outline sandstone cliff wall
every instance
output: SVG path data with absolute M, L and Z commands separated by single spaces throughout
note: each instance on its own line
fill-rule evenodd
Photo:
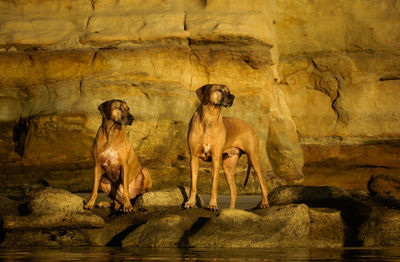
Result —
M 54 186 L 74 190 L 88 190 L 91 186 L 91 145 L 101 120 L 96 107 L 106 99 L 119 98 L 127 101 L 136 120 L 130 129 L 130 138 L 142 162 L 149 167 L 154 178 L 155 186 L 188 184 L 189 179 L 186 135 L 188 122 L 198 103 L 194 91 L 204 83 L 225 83 L 237 97 L 233 107 L 223 111 L 224 115 L 242 118 L 255 128 L 259 136 L 264 174 L 274 172 L 285 179 L 294 180 L 302 176 L 303 154 L 305 163 L 306 183 L 339 185 L 349 187 L 363 187 L 372 172 L 397 172 L 398 167 L 400 123 L 399 114 L 400 61 L 399 56 L 400 20 L 400 2 L 388 0 L 317 1 L 269 0 L 238 1 L 220 0 L 197 1 L 173 0 L 80 0 L 74 1 L 38 0 L 0 0 L 0 175 L 5 182 L 0 188 L 17 188 L 41 178 Z M 246 161 L 242 161 L 238 169 L 238 183 L 242 184 Z M 205 191 L 209 188 L 209 176 L 205 174 L 200 182 Z M 249 192 L 258 191 L 257 182 L 252 178 Z M 346 170 L 340 174 L 329 167 Z

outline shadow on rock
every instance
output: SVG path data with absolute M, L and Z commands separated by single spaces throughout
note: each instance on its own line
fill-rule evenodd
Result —
M 137 228 L 143 224 L 145 223 L 141 223 L 141 224 L 129 226 L 124 230 L 113 237 L 112 238 L 106 245 L 106 246 L 115 247 L 121 247 L 122 245 L 122 241 L 131 233 Z
M 190 247 L 189 242 L 190 237 L 191 237 L 197 233 L 210 219 L 210 217 L 199 217 L 198 219 L 192 226 L 189 230 L 185 231 L 183 235 L 178 244 L 178 247 L 183 248 L 188 248 Z

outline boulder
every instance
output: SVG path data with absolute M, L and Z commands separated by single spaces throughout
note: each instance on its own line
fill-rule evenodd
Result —
M 49 187 L 41 188 L 35 189 L 28 191 L 26 196 L 28 200 L 28 207 L 31 212 L 36 215 L 42 214 L 55 213 L 59 213 L 63 214 L 68 213 L 79 213 L 83 211 L 83 199 L 79 196 L 75 195 L 68 191 L 61 189 Z
M 346 192 L 353 198 L 362 201 L 366 201 L 370 199 L 371 195 L 367 192 L 362 190 L 354 189 L 352 190 L 346 190 Z
M 346 235 L 346 227 L 339 210 L 326 208 L 309 208 L 310 228 L 308 237 L 309 245 L 310 246 L 318 248 L 340 248 L 344 246 Z
M 270 229 L 270 232 L 274 232 L 274 238 L 278 239 L 281 245 L 286 241 L 291 241 L 294 239 L 303 238 L 307 236 L 309 232 L 310 228 L 310 224 L 309 209 L 305 204 L 289 204 L 291 205 L 280 206 L 276 206 L 265 209 L 256 210 L 255 213 L 263 217 L 265 223 L 266 223 L 265 227 Z
M 339 206 L 345 201 L 350 200 L 351 198 L 348 193 L 344 190 L 340 188 L 331 186 L 283 186 L 274 189 L 269 195 L 269 200 L 271 205 L 285 205 L 295 203 L 304 203 L 310 206 L 322 207 Z
M 227 247 L 231 248 L 260 247 L 265 247 L 264 241 L 269 232 L 265 227 L 262 217 L 253 213 L 242 210 L 232 209 L 222 209 L 218 216 L 211 218 L 204 226 L 200 228 L 198 232 L 189 238 L 189 246 L 197 248 Z
M 72 229 L 81 228 L 104 227 L 104 220 L 91 212 L 83 209 L 83 200 L 82 198 L 67 191 L 49 187 L 44 188 L 37 188 L 27 192 L 27 201 L 19 206 L 19 215 L 6 215 L 3 219 L 3 226 L 6 231 L 21 230 L 67 228 Z
M 359 227 L 358 238 L 362 244 L 362 246 L 369 247 L 399 247 L 400 231 L 400 210 L 396 209 L 389 209 L 382 207 L 373 207 L 370 211 L 368 216 Z
M 397 176 L 381 175 L 372 175 L 368 183 L 368 189 L 371 194 L 377 197 L 385 202 L 386 204 L 395 206 L 400 207 L 400 180 Z
M 122 247 L 151 247 L 155 248 L 166 247 L 177 247 L 186 230 L 189 230 L 192 225 L 188 216 L 184 216 L 172 214 L 168 214 L 163 217 L 150 220 L 136 229 L 130 234 L 122 241 Z
M 219 215 L 212 218 L 191 237 L 189 239 L 189 245 L 197 248 L 212 247 L 246 248 L 251 247 L 281 247 L 288 246 L 304 247 L 308 245 L 307 239 L 310 227 L 310 219 L 308 213 L 308 207 L 305 205 L 290 205 L 279 207 L 273 207 L 253 212 L 248 212 L 243 210 L 229 209 L 223 209 Z

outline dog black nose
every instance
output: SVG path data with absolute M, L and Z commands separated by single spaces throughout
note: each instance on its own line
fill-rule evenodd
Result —
M 229 94 L 228 97 L 229 99 L 233 101 L 235 97 L 233 94 Z
M 128 119 L 131 123 L 134 119 L 133 115 L 129 114 L 128 117 Z

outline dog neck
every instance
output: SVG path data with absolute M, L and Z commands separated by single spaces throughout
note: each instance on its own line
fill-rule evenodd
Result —
M 114 121 L 103 118 L 102 123 L 102 125 L 103 131 L 107 141 L 110 142 L 116 137 L 117 137 L 117 133 L 118 134 L 124 130 L 124 128 L 122 125 L 115 122 Z
M 222 121 L 221 108 L 220 106 L 217 106 L 209 104 L 202 104 L 199 108 L 200 121 L 206 126 L 214 125 L 216 123 L 220 121 Z

